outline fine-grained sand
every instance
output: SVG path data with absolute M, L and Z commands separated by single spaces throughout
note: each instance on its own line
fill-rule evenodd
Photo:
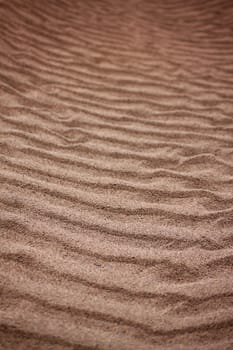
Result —
M 158 350 L 233 350 L 233 1 L 151 0 L 0 0 L 0 350 Z

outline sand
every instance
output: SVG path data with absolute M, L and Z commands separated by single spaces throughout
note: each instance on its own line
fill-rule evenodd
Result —
M 95 350 L 220 350 L 233 349 L 233 7 L 232 1 L 112 0 L 95 1 L 81 0 L 1 0 L 0 5 L 0 297 L 0 350 L 7 350 Z

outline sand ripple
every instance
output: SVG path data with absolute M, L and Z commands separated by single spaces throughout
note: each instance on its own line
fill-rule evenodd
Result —
M 179 350 L 184 349 L 225 350 L 233 348 L 233 83 L 233 7 L 231 1 L 170 1 L 106 0 L 90 1 L 60 0 L 56 1 L 2 0 L 0 4 L 0 278 L 0 350 L 52 349 Z

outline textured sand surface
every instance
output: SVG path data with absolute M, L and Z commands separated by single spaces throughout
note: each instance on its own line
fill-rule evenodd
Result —
M 233 1 L 114 0 L 93 1 L 85 0 L 0 0 L 0 350 L 88 350 L 161 350 L 233 350 Z

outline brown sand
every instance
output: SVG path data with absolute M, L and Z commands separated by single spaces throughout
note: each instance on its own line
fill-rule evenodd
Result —
M 233 5 L 233 1 L 113 0 L 93 1 L 83 0 L 0 0 L 0 231 L 0 350 L 88 349 L 113 350 L 195 349 L 206 350 L 233 349 Z

